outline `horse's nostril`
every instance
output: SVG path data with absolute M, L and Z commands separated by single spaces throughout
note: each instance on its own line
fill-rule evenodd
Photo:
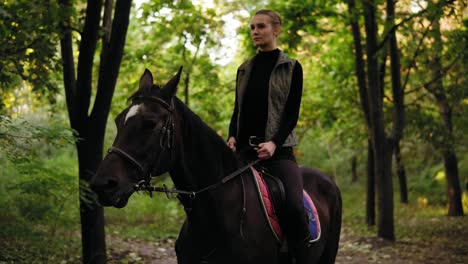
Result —
M 118 181 L 115 179 L 109 178 L 107 179 L 100 179 L 99 181 L 97 180 L 92 181 L 90 184 L 91 189 L 96 192 L 100 192 L 102 191 L 116 189 L 114 188 L 118 187 Z
M 105 184 L 104 188 L 108 189 L 112 189 L 118 186 L 118 182 L 117 181 L 113 179 L 109 179 L 107 182 L 107 184 Z

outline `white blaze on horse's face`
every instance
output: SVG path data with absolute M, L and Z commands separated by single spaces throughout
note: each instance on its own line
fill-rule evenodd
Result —
M 134 116 L 144 109 L 144 105 L 142 104 L 138 104 L 133 106 L 129 109 L 129 110 L 125 118 L 124 124 L 126 123 L 128 119 Z

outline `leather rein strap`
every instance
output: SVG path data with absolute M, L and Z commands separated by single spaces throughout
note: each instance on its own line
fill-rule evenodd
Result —
M 258 159 L 252 162 L 251 162 L 230 174 L 225 177 L 220 181 L 216 183 L 203 188 L 197 191 L 187 191 L 175 189 L 169 189 L 164 185 L 160 187 L 145 184 L 141 184 L 135 185 L 136 191 L 148 191 L 152 196 L 152 192 L 164 192 L 169 199 L 169 193 L 175 193 L 189 196 L 189 198 L 194 199 L 201 193 L 214 189 L 235 178 L 240 175 L 248 169 L 256 164 L 262 160 Z
M 258 163 L 262 159 L 258 159 L 242 167 L 223 178 L 218 182 L 203 188 L 197 191 L 189 191 L 174 189 L 168 189 L 165 184 L 161 187 L 153 186 L 149 183 L 153 177 L 151 174 L 151 169 L 146 171 L 144 166 L 129 154 L 125 151 L 113 145 L 108 151 L 108 153 L 114 153 L 118 155 L 129 162 L 137 168 L 143 176 L 143 179 L 133 187 L 137 193 L 147 191 L 151 197 L 153 192 L 160 192 L 165 193 L 168 198 L 170 194 L 175 193 L 181 195 L 187 195 L 190 199 L 195 199 L 197 195 L 206 191 L 212 190 L 242 174 L 246 170 Z M 169 115 L 161 132 L 160 145 L 163 151 L 167 148 L 172 149 L 174 141 L 175 127 L 174 123 L 172 121 L 172 115 L 174 111 L 174 107 L 170 104 L 157 97 L 151 96 L 138 96 L 133 99 L 133 102 L 140 100 L 151 100 L 157 102 L 169 112 Z M 172 151 L 170 151 L 171 155 L 172 158 Z

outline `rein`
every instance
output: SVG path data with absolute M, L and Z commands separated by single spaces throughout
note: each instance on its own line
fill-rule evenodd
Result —
M 130 163 L 143 175 L 143 179 L 138 184 L 134 185 L 134 189 L 137 193 L 148 192 L 151 198 L 153 192 L 158 192 L 165 193 L 169 199 L 171 194 L 187 195 L 192 200 L 202 193 L 214 189 L 235 178 L 252 166 L 258 163 L 261 159 L 251 162 L 235 171 L 223 178 L 218 182 L 203 188 L 197 191 L 190 191 L 175 189 L 168 189 L 166 185 L 160 187 L 151 185 L 150 181 L 154 176 L 151 174 L 152 168 L 148 166 L 145 170 L 145 166 L 125 151 L 117 147 L 113 146 L 108 150 L 108 154 L 112 153 L 116 154 Z M 172 116 L 174 109 L 172 102 L 169 104 L 160 98 L 152 96 L 140 96 L 133 99 L 133 101 L 145 99 L 154 101 L 158 103 L 168 111 L 169 115 L 161 132 L 160 145 L 162 151 L 168 150 L 172 149 L 174 142 L 175 126 L 172 120 Z M 161 154 L 157 163 L 159 165 L 161 158 Z M 172 159 L 173 154 L 171 150 L 170 153 Z
M 166 193 L 167 198 L 170 198 L 169 194 L 174 193 L 188 195 L 190 199 L 195 199 L 198 194 L 214 189 L 235 178 L 240 175 L 249 168 L 254 165 L 261 161 L 261 159 L 258 159 L 252 162 L 251 162 L 237 170 L 225 177 L 220 181 L 216 183 L 203 188 L 197 191 L 187 191 L 175 189 L 169 189 L 164 185 L 161 187 L 153 186 L 144 181 L 141 182 L 134 186 L 135 192 L 144 191 L 148 191 L 152 198 L 152 192 L 157 192 Z

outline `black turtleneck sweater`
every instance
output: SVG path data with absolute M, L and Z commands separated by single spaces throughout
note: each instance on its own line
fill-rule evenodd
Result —
M 260 51 L 254 58 L 253 66 L 243 100 L 242 109 L 242 115 L 240 118 L 240 126 L 238 138 L 236 138 L 238 146 L 242 147 L 248 145 L 248 140 L 250 136 L 264 137 L 265 133 L 266 122 L 268 117 L 268 102 L 269 84 L 270 76 L 279 56 L 280 50 L 275 48 L 275 50 L 264 52 Z M 303 75 L 301 63 L 297 62 L 294 66 L 290 92 L 286 104 L 278 132 L 274 136 L 272 140 L 279 148 L 297 124 L 303 87 Z M 229 136 L 235 136 L 237 131 L 238 99 L 236 95 L 235 106 L 229 129 Z

